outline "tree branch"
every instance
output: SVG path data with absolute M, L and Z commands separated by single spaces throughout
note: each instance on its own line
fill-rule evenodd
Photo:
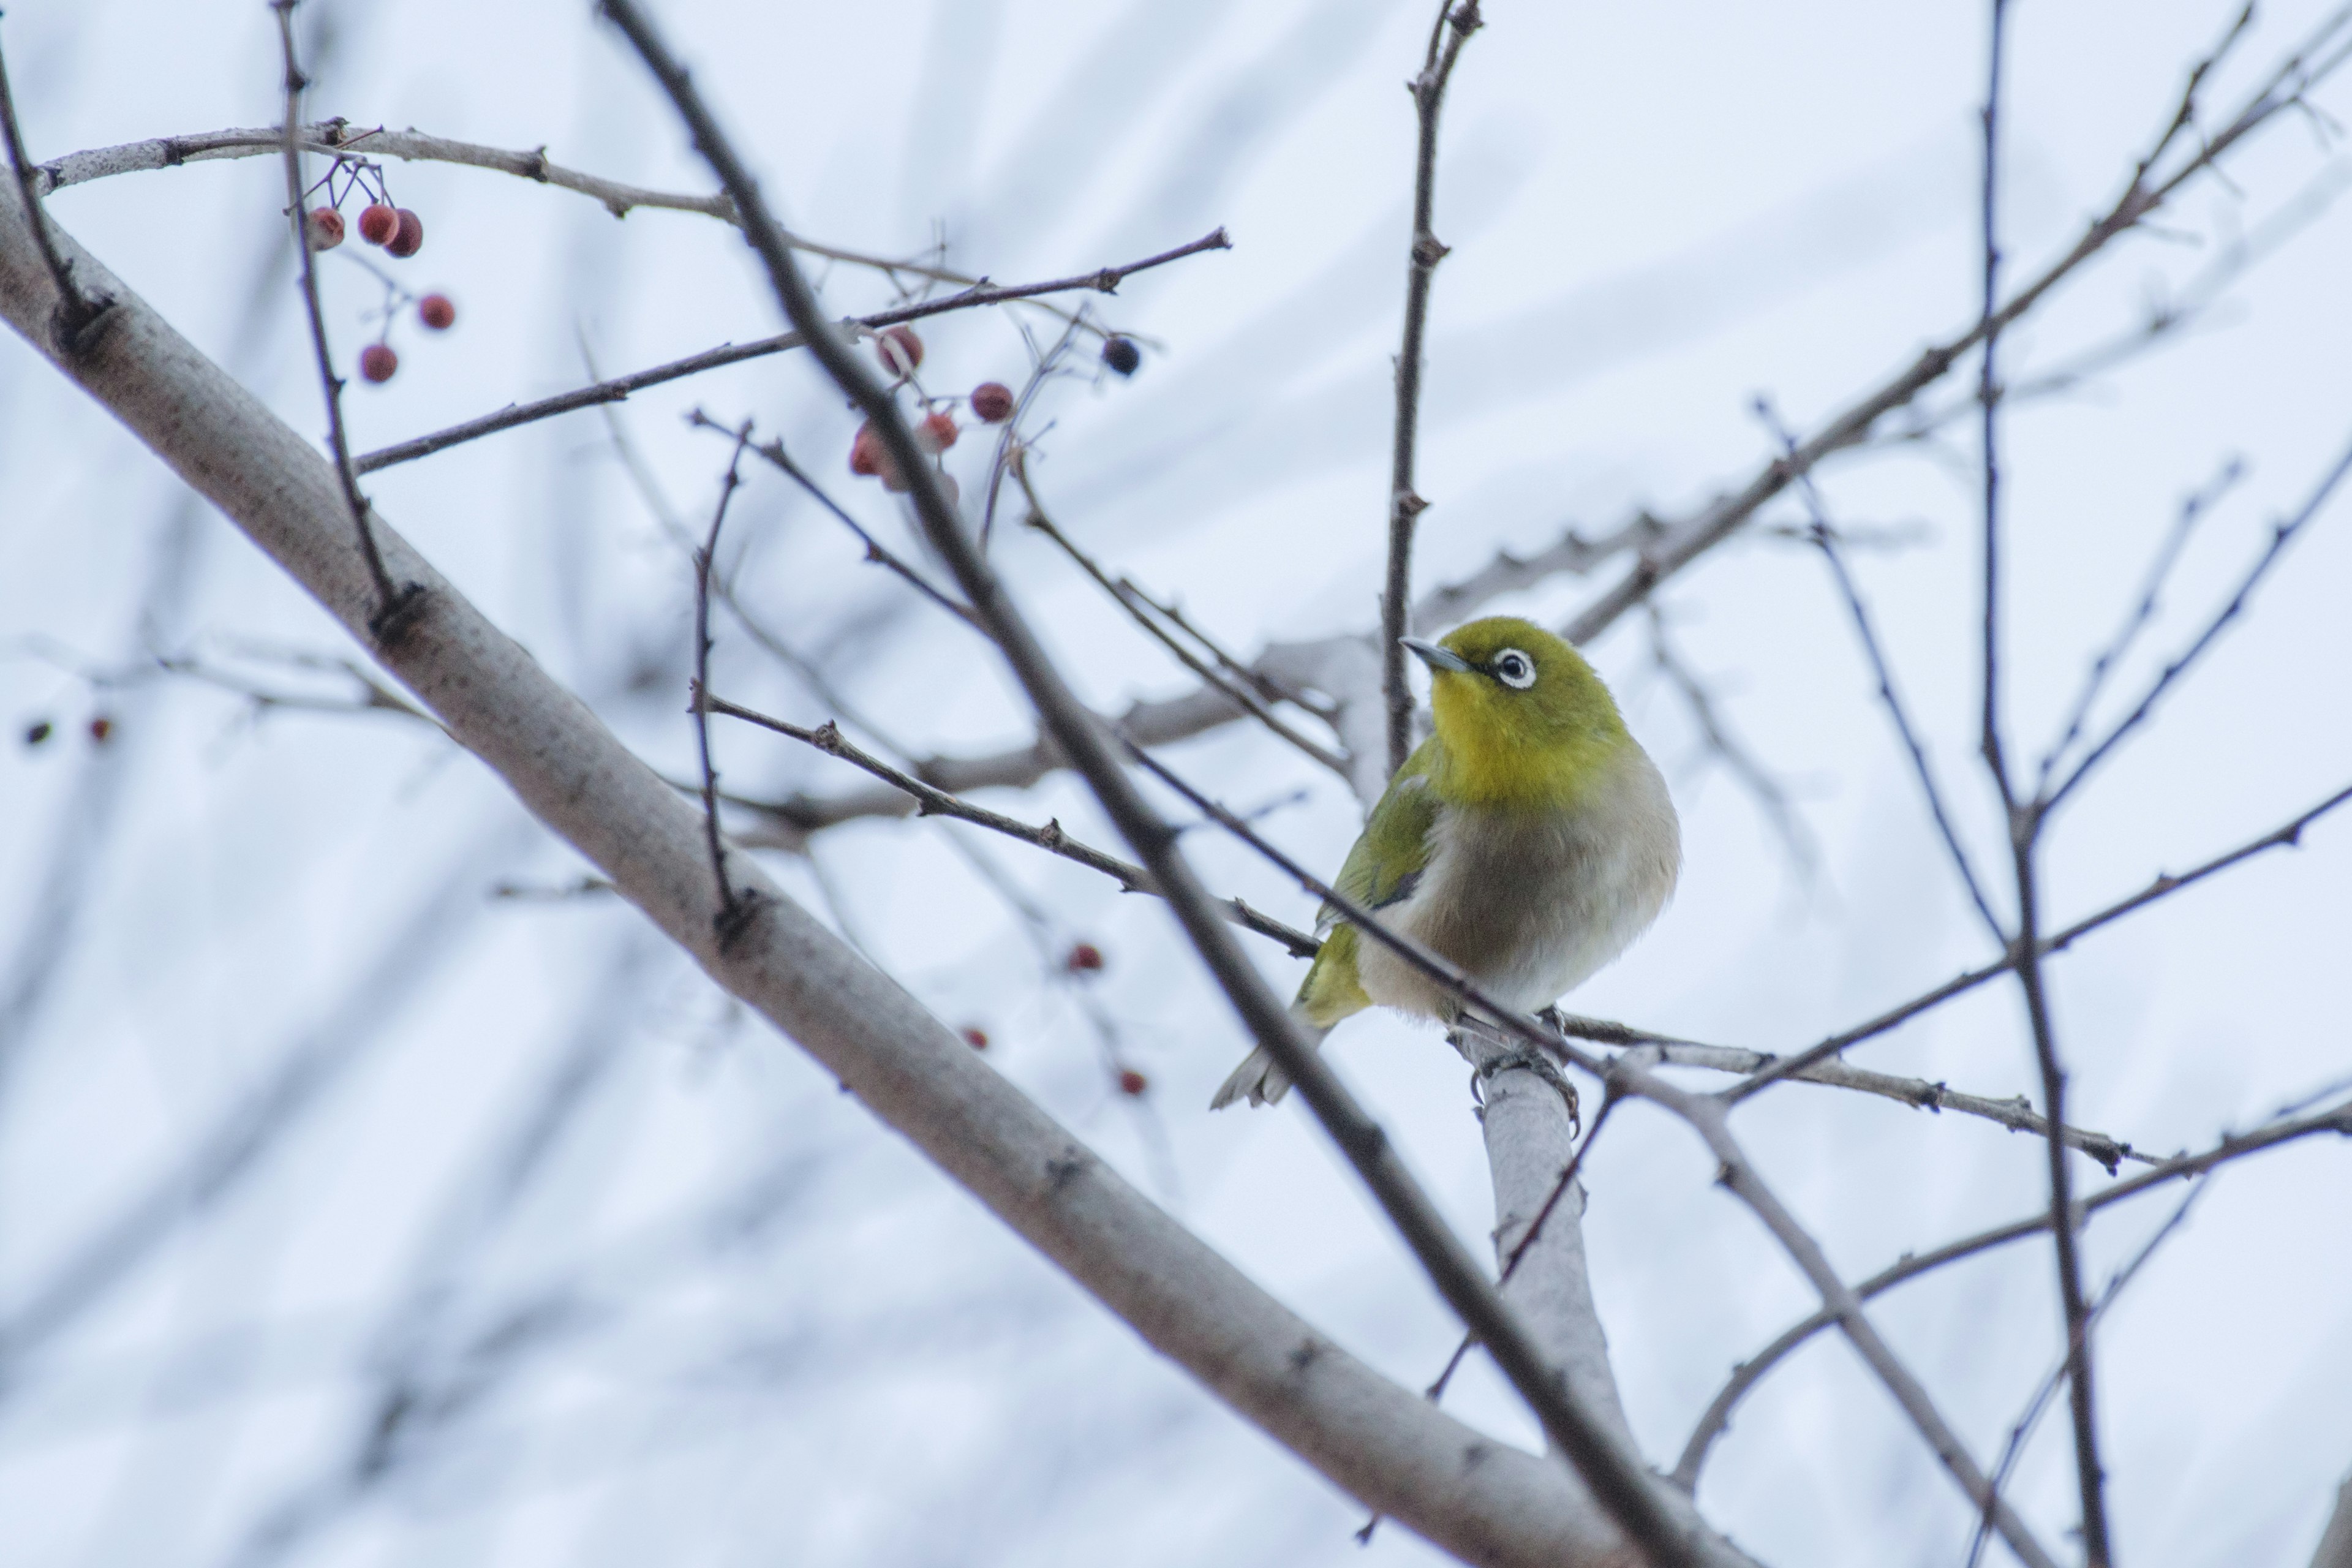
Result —
M 622 401 L 638 390 L 807 345 L 803 334 L 789 331 L 742 344 L 724 344 L 676 361 L 501 410 L 363 455 L 356 461 L 357 471 L 364 473 L 421 458 L 461 444 L 566 413 Z M 956 310 L 1024 300 L 1048 294 L 1081 289 L 1112 292 L 1126 277 L 1208 250 L 1231 248 L 1223 227 L 1202 238 L 1140 261 L 1065 279 L 1016 286 L 995 286 L 982 279 L 957 293 L 845 320 L 835 331 L 870 331 Z
M 2042 954 L 2062 952 L 2083 936 L 2275 847 L 2298 847 L 2303 830 L 2352 799 L 2350 784 L 2274 828 L 2182 874 L 2159 873 L 2146 888 L 2073 924 L 2038 944 Z M 2015 965 L 2013 956 L 1964 973 L 1855 1027 L 1830 1037 L 1802 1051 L 1777 1059 L 1721 1094 L 1733 1104 L 1782 1079 L 1800 1076 L 1852 1046 L 1883 1033 L 1963 993 L 2009 972 Z
M 2312 1562 L 2311 1568 L 2352 1568 L 2352 1478 L 2347 1478 L 2337 1492 L 2335 1507 Z
M 290 14 L 299 0 L 272 0 L 281 41 L 285 118 L 279 136 L 287 187 L 288 205 L 310 343 L 325 405 L 330 449 L 352 527 L 377 591 L 378 607 L 374 635 L 382 641 L 398 637 L 406 591 L 395 585 L 386 569 L 373 536 L 368 500 L 359 489 L 341 405 L 341 379 L 335 371 L 319 293 L 315 254 L 309 237 L 308 211 L 298 133 L 301 94 L 309 81 L 299 67 Z
M 718 903 L 696 812 L 386 526 L 377 534 L 389 567 L 423 585 L 423 607 L 410 636 L 378 649 L 379 660 L 549 824 L 722 984 L 818 1058 L 881 1117 L 1204 1386 L 1357 1498 L 1468 1561 L 1489 1565 L 1620 1563 L 1624 1541 L 1551 1463 L 1520 1453 L 1452 1421 L 1318 1334 L 1139 1194 L 750 865 L 741 880 L 762 895 L 758 921 L 724 953 L 710 922 Z M 0 188 L 0 315 L 235 521 L 359 637 L 373 612 L 373 583 L 347 530 L 336 477 L 318 453 L 61 233 L 60 251 L 118 298 L 82 356 L 68 361 L 43 340 L 56 291 L 28 237 L 19 197 Z M 1743 1561 L 1717 1547 L 1708 1562 Z
M 2322 1112 L 2274 1122 L 2250 1134 L 2226 1136 L 2207 1152 L 2177 1156 L 2103 1189 L 2075 1205 L 2078 1226 L 2092 1213 L 2178 1178 L 2200 1174 L 2223 1163 L 2317 1133 L 2331 1132 L 2352 1139 L 2352 1101 Z M 1670 1479 L 1687 1489 L 1694 1488 L 1709 1448 L 1727 1426 L 1732 1409 L 1774 1365 L 1819 1331 L 1835 1322 L 1835 1315 L 1825 1308 L 1790 1328 L 1752 1358 L 1739 1364 L 1696 1427 Z M 1941 1267 L 2049 1229 L 2052 1216 L 2044 1209 L 2024 1217 L 1916 1255 L 1908 1254 L 1853 1289 L 1864 1301 Z
M 58 303 L 53 325 L 59 346 L 68 349 L 108 303 L 103 298 L 85 298 L 52 237 L 36 186 L 36 174 L 25 147 L 5 68 L 5 52 L 0 52 L 0 140 L 4 140 L 23 208 L 30 216 L 35 244 L 50 276 Z
M 854 745 L 832 721 L 809 730 L 706 693 L 707 709 L 784 734 L 862 769 L 908 796 L 915 815 L 945 816 L 968 822 L 1038 847 L 1112 878 L 1128 892 L 1159 893 L 1146 869 L 1069 837 L 1055 820 L 1039 828 L 977 805 L 908 774 Z M 1318 940 L 1232 899 L 1221 901 L 1232 922 L 1282 943 L 1296 957 L 1311 957 L 1320 949 Z
M 1412 223 L 1402 344 L 1394 369 L 1396 394 L 1381 633 L 1382 687 L 1387 721 L 1387 768 L 1391 774 L 1402 766 L 1413 745 L 1413 703 L 1407 679 L 1402 637 L 1408 635 L 1412 551 L 1417 518 L 1428 504 L 1414 489 L 1418 420 L 1428 300 L 1434 269 L 1449 250 L 1433 232 L 1439 121 L 1445 91 L 1465 43 L 1483 24 L 1477 0 L 1440 0 L 1423 68 L 1407 86 L 1414 100 L 1418 128 Z

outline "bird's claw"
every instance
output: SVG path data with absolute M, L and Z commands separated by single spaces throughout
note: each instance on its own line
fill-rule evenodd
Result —
M 1473 1094 L 1483 1110 L 1485 1103 L 1484 1086 L 1499 1073 L 1515 1068 L 1525 1068 L 1542 1079 L 1560 1095 L 1568 1110 L 1571 1124 L 1571 1137 L 1581 1133 L 1580 1097 L 1575 1087 L 1549 1058 L 1538 1050 L 1523 1046 L 1487 1057 L 1473 1068 Z

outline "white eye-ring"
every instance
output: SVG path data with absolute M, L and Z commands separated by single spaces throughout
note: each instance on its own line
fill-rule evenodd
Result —
M 1496 679 L 1515 689 L 1525 690 L 1533 686 L 1537 678 L 1536 667 L 1528 655 L 1515 648 L 1505 649 L 1491 661 L 1488 667 Z

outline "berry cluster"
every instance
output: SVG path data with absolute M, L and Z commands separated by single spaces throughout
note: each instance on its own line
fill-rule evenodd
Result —
M 340 247 L 347 235 L 341 205 L 356 195 L 369 198 L 356 219 L 361 239 L 396 258 L 413 258 L 422 247 L 425 228 L 416 212 L 392 205 L 381 164 L 341 156 L 304 196 L 320 195 L 325 204 L 305 214 L 305 238 L 313 253 Z M 378 385 L 391 379 L 399 368 L 399 356 L 389 342 L 391 325 L 404 306 L 414 300 L 419 322 L 432 331 L 446 331 L 456 323 L 456 306 L 446 294 L 434 291 L 418 298 L 371 267 L 386 289 L 383 333 L 359 355 L 359 372 L 363 380 Z
M 912 429 L 916 440 L 925 452 L 935 457 L 955 445 L 962 431 L 950 409 L 956 399 L 934 398 L 924 393 L 915 376 L 926 354 L 922 340 L 910 327 L 901 324 L 886 328 L 877 335 L 877 352 L 896 386 L 913 386 L 927 412 Z M 887 451 L 870 419 L 856 432 L 847 463 L 854 475 L 878 478 L 887 490 L 902 494 L 908 487 Z M 1012 417 L 1016 406 L 1013 394 L 1002 383 L 989 382 L 980 384 L 963 400 L 973 416 L 987 424 L 1001 424 Z M 954 479 L 942 471 L 938 476 L 952 500 L 956 492 Z
M 962 399 L 932 397 L 921 388 L 917 374 L 925 356 L 924 343 L 911 327 L 898 323 L 875 333 L 877 353 L 894 387 L 911 386 L 927 412 L 912 430 L 919 446 L 934 457 L 953 446 L 961 433 L 950 407 L 961 400 L 974 418 L 990 425 L 1001 425 L 1014 417 L 1019 401 L 1009 386 L 998 381 L 982 382 Z M 847 458 L 850 470 L 858 476 L 878 478 L 887 490 L 902 494 L 909 486 L 898 472 L 871 419 L 857 429 Z M 1114 333 L 1105 338 L 1101 353 L 1102 363 L 1122 377 L 1133 375 L 1141 364 L 1141 351 L 1132 339 Z M 954 479 L 943 471 L 938 476 L 952 500 L 957 492 Z

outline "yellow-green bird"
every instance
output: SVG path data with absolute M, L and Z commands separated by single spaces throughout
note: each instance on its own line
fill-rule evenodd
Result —
M 1522 618 L 1489 617 L 1464 625 L 1438 642 L 1402 640 L 1431 668 L 1433 730 L 1390 782 L 1333 884 L 1343 897 L 1460 968 L 1499 1004 L 1526 1013 L 1549 1005 L 1615 958 L 1655 919 L 1675 889 L 1680 860 L 1678 819 L 1659 771 L 1629 732 L 1609 691 L 1586 660 L 1570 644 Z M 1318 1039 L 1341 1020 L 1374 1004 L 1450 1022 L 1457 1009 L 1451 995 L 1325 904 L 1317 926 L 1324 941 L 1291 1008 Z M 1291 1082 L 1262 1048 L 1244 1059 L 1214 1096 L 1213 1110 L 1245 1097 L 1255 1105 L 1280 1100 Z

